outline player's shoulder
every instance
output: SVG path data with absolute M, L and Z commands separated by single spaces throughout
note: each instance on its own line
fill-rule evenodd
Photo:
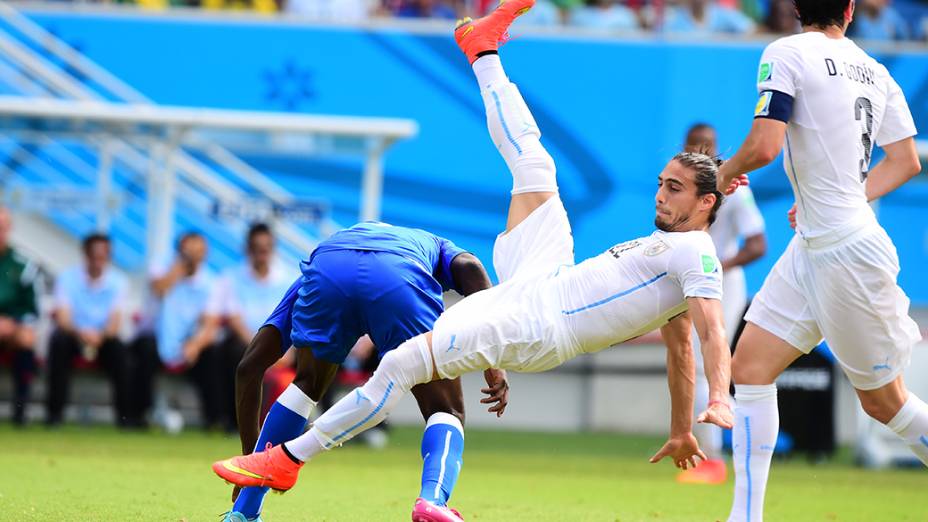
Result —
M 798 57 L 802 55 L 802 50 L 816 46 L 816 42 L 814 38 L 810 37 L 811 32 L 798 34 L 781 37 L 771 42 L 766 46 L 765 51 L 767 54 L 776 52 L 783 53 L 794 54 Z
M 715 255 L 716 251 L 715 246 L 710 235 L 707 231 L 697 230 L 692 231 L 680 232 L 658 232 L 651 236 L 655 241 L 659 241 L 667 245 L 667 249 L 677 255 L 686 255 L 694 253 Z

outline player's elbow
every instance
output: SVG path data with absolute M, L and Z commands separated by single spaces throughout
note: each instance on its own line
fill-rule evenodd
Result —
M 759 167 L 765 166 L 774 161 L 779 154 L 780 148 L 777 144 L 771 141 L 758 141 L 752 151 L 752 156 L 754 159 L 754 163 Z
M 922 165 L 918 156 L 916 155 L 910 159 L 906 168 L 905 171 L 907 175 L 907 179 L 911 179 L 920 173 L 922 169 Z

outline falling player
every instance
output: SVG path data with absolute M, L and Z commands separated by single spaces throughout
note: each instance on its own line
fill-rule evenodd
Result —
M 412 339 L 385 356 L 372 378 L 321 416 L 306 434 L 261 454 L 235 458 L 213 464 L 214 472 L 237 485 L 264 485 L 281 491 L 292 487 L 304 462 L 379 423 L 413 385 L 492 367 L 533 373 L 549 370 L 581 354 L 595 352 L 660 327 L 668 348 L 668 376 L 672 405 L 670 439 L 651 459 L 655 463 L 667 455 L 682 470 L 695 465 L 696 458 L 705 458 L 691 432 L 692 422 L 694 366 L 690 337 L 693 323 L 701 337 L 711 401 L 698 420 L 730 428 L 731 413 L 727 402 L 730 356 L 724 330 L 721 302 L 721 269 L 707 230 L 723 198 L 716 188 L 717 161 L 705 155 L 688 153 L 677 154 L 658 177 L 655 223 L 660 230 L 649 236 L 620 244 L 574 267 L 573 241 L 566 213 L 558 194 L 554 163 L 539 141 L 540 133 L 516 86 L 509 82 L 496 51 L 512 21 L 531 7 L 535 0 L 508 0 L 485 18 L 460 24 L 454 35 L 473 66 L 485 104 L 490 134 L 514 177 L 506 230 L 495 243 L 494 263 L 501 285 L 467 297 L 440 317 L 432 332 Z M 462 520 L 455 513 L 439 520 Z
M 778 432 L 776 379 L 791 363 L 825 338 L 855 389 L 864 411 L 902 437 L 917 456 L 928 466 L 928 405 L 906 390 L 902 377 L 913 347 L 921 338 L 917 324 L 908 316 L 909 300 L 897 284 L 899 265 L 896 250 L 868 203 L 901 186 L 921 170 L 913 136 L 917 133 L 903 93 L 885 68 L 844 36 L 854 12 L 854 0 L 794 0 L 804 32 L 775 41 L 763 52 L 758 79 L 759 100 L 752 129 L 738 153 L 720 168 L 719 185 L 771 162 L 783 148 L 785 168 L 796 196 L 796 234 L 768 276 L 746 315 L 747 325 L 737 347 L 732 367 L 736 386 L 736 417 L 733 438 L 736 485 L 730 520 L 760 522 L 772 452 Z M 882 148 L 887 157 L 871 169 L 870 161 L 874 143 Z

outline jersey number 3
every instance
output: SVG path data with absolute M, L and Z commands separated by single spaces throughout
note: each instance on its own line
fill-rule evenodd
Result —
M 863 148 L 863 154 L 860 160 L 860 180 L 863 184 L 868 175 L 872 152 L 873 111 L 871 100 L 860 96 L 855 103 L 855 119 L 860 123 L 861 135 L 861 144 Z

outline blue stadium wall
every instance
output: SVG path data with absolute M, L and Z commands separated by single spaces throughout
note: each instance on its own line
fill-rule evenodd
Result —
M 383 220 L 399 224 L 429 227 L 451 238 L 490 263 L 493 237 L 502 226 L 511 179 L 487 135 L 482 103 L 468 64 L 448 34 L 411 32 L 396 28 L 364 29 L 192 18 L 42 12 L 29 13 L 32 18 L 161 104 L 411 118 L 420 123 L 420 135 L 393 147 L 387 157 Z M 753 84 L 763 43 L 718 43 L 609 40 L 518 35 L 501 53 L 509 75 L 518 84 L 543 132 L 543 141 L 557 161 L 562 192 L 574 227 L 578 260 L 595 255 L 614 243 L 652 231 L 653 195 L 658 171 L 680 147 L 686 127 L 701 120 L 718 126 L 722 153 L 732 154 L 749 128 L 756 97 Z M 922 177 L 881 202 L 879 217 L 896 242 L 902 262 L 901 284 L 920 304 L 928 304 L 928 182 Z M 357 216 L 358 161 L 338 158 L 285 161 L 257 157 L 251 159 L 297 193 L 331 198 L 336 220 L 348 224 Z M 757 199 L 768 221 L 770 254 L 748 269 L 750 291 L 755 291 L 791 236 L 785 217 L 793 198 L 779 161 L 752 177 Z M 928 53 L 876 53 L 905 90 L 920 129 L 928 127 Z

